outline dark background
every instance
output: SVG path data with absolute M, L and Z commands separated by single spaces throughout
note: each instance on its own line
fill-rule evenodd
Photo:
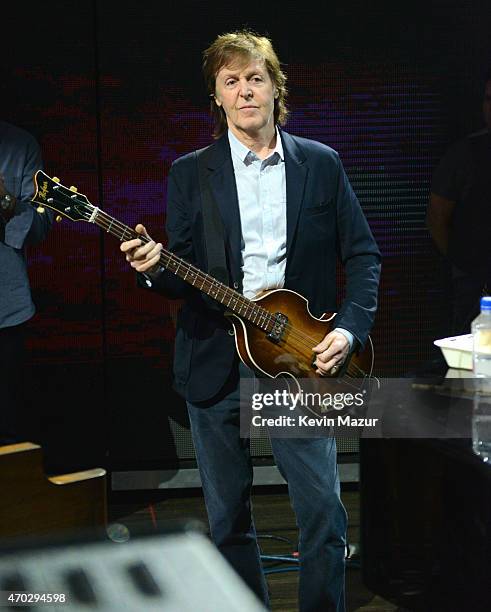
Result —
M 142 221 L 155 239 L 164 240 L 166 178 L 170 165 L 179 155 L 211 143 L 207 96 L 200 70 L 201 52 L 219 33 L 246 26 L 271 36 L 288 77 L 291 114 L 286 129 L 298 135 L 322 141 L 338 150 L 384 256 L 379 313 L 373 334 L 378 372 L 384 376 L 403 375 L 435 356 L 432 341 L 449 333 L 446 268 L 431 244 L 424 220 L 432 173 L 440 156 L 450 142 L 482 126 L 481 103 L 484 76 L 491 66 L 491 9 L 488 1 L 366 2 L 277 2 L 261 3 L 83 0 L 41 2 L 11 3 L 2 7 L 2 118 L 34 133 L 42 146 L 46 172 L 79 189 L 93 202 L 130 226 Z M 135 278 L 119 251 L 117 241 L 90 224 L 66 221 L 56 226 L 47 240 L 29 253 L 31 281 L 38 313 L 29 325 L 30 362 L 27 382 L 26 434 L 44 444 L 53 466 L 69 469 L 96 463 L 113 468 L 175 461 L 175 450 L 169 441 L 167 413 L 182 421 L 182 402 L 171 392 L 170 381 L 175 316 L 178 304 L 136 288 Z

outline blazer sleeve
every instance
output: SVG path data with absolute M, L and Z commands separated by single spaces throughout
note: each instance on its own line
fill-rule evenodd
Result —
M 381 255 L 366 219 L 356 196 L 350 184 L 339 157 L 337 157 L 338 169 L 337 202 L 338 255 L 344 267 L 346 275 L 346 292 L 335 319 L 335 326 L 344 328 L 351 332 L 363 347 L 373 324 L 377 307 L 378 297 L 378 288 L 381 269 Z

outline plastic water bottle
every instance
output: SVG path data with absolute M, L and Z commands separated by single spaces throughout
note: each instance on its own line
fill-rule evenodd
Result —
M 491 466 L 491 396 L 482 395 L 479 391 L 474 394 L 472 421 L 472 447 L 474 452 L 485 462 Z
M 491 297 L 482 297 L 480 303 L 481 313 L 473 321 L 471 327 L 473 339 L 473 367 L 475 390 L 474 389 L 472 424 L 472 444 L 474 452 L 486 462 L 491 464 Z
M 483 378 L 490 378 L 490 386 L 491 384 L 491 297 L 482 297 L 480 304 L 481 312 L 474 320 L 471 326 L 471 330 L 473 338 L 473 367 L 474 377 Z

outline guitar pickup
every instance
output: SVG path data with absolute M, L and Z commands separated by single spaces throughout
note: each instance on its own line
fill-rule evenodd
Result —
M 288 317 L 281 312 L 277 312 L 274 316 L 274 320 L 273 327 L 269 333 L 267 334 L 267 338 L 276 344 L 280 342 L 284 334 L 286 326 L 288 322 Z

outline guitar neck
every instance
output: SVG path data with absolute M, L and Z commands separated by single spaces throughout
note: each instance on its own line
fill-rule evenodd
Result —
M 275 321 L 271 313 L 237 292 L 166 249 L 162 249 L 159 260 L 159 264 L 168 271 L 173 273 L 187 283 L 226 307 L 227 310 L 253 323 L 268 332 L 273 328 Z M 89 221 L 96 224 L 104 230 L 122 241 L 138 238 L 145 244 L 150 240 L 98 208 L 94 209 Z

